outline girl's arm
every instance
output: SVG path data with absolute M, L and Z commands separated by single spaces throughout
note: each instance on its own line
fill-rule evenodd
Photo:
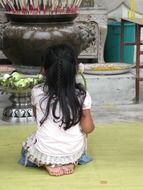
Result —
M 82 116 L 80 122 L 81 128 L 83 132 L 87 134 L 92 132 L 93 131 L 95 127 L 92 117 L 90 109 L 85 109 L 84 111 L 83 109 Z

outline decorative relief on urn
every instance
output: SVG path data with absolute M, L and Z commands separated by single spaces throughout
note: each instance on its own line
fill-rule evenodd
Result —
M 86 8 L 89 7 L 94 7 L 94 0 L 83 0 L 80 6 L 81 8 L 86 7 Z
M 91 41 L 88 45 L 88 47 L 86 47 L 86 49 L 81 52 L 80 57 L 88 56 L 93 58 L 97 58 L 98 54 L 98 46 L 99 42 L 98 39 L 99 33 L 97 25 L 98 24 L 94 21 L 90 21 L 92 20 L 87 21 L 87 17 L 85 17 L 85 21 L 80 21 L 79 24 L 80 22 L 80 26 L 82 26 L 83 25 L 85 29 L 85 25 L 87 28 L 90 32 L 90 33 L 93 37 Z M 82 19 L 84 20 L 84 18 Z

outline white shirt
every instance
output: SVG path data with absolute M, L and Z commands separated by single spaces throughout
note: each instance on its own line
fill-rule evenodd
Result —
M 69 158 L 70 160 L 72 159 L 76 161 L 82 154 L 84 150 L 85 146 L 85 136 L 81 131 L 80 125 L 79 123 L 67 130 L 64 130 L 63 127 L 59 127 L 59 123 L 53 121 L 53 117 L 51 113 L 41 126 L 40 125 L 40 121 L 43 117 L 43 113 L 40 107 L 40 99 L 44 97 L 45 95 L 43 91 L 43 86 L 41 85 L 36 85 L 32 90 L 32 105 L 36 106 L 36 112 L 37 130 L 35 135 L 36 143 L 34 143 L 35 148 L 45 156 L 50 157 L 54 157 L 58 158 L 63 157 L 67 159 Z M 88 92 L 86 92 L 86 96 L 83 105 L 83 109 L 90 109 L 91 107 L 91 98 Z M 43 103 L 42 106 L 46 106 L 46 101 L 44 105 Z M 64 162 L 69 162 L 67 161 L 61 161 Z

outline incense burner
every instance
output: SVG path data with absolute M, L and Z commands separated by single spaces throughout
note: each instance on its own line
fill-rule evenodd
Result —
M 65 43 L 71 45 L 74 49 L 78 56 L 81 51 L 88 47 L 89 43 L 93 40 L 94 36 L 91 31 L 87 27 L 76 23 L 74 20 L 78 14 L 72 14 L 50 15 L 28 15 L 5 13 L 9 21 L 7 25 L 4 27 L 3 32 L 2 39 L 0 43 L 2 44 L 2 50 L 18 71 L 22 71 L 26 74 L 34 74 L 38 72 L 40 67 L 42 64 L 42 57 L 44 53 L 48 47 L 54 44 L 58 44 Z
M 42 59 L 43 55 L 48 47 L 57 44 L 68 44 L 72 46 L 75 50 L 75 52 L 78 56 L 82 50 L 86 49 L 95 36 L 93 32 L 86 25 L 84 26 L 74 21 L 78 14 L 77 13 L 82 0 L 76 0 L 66 1 L 56 0 L 52 1 L 46 0 L 37 0 L 33 1 L 25 0 L 20 0 L 14 1 L 9 0 L 5 1 L 0 1 L 1 6 L 6 10 L 5 14 L 9 22 L 4 26 L 0 36 L 0 47 L 3 52 L 12 63 L 15 66 L 16 70 L 22 72 L 26 74 L 34 74 L 38 72 L 40 67 L 42 64 Z

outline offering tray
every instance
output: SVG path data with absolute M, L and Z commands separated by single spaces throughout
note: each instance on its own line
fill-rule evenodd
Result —
M 134 66 L 135 65 L 131 65 L 122 63 L 110 63 L 100 64 L 94 63 L 96 64 L 84 64 L 84 73 L 86 74 L 101 75 L 109 75 L 122 74 L 130 72 L 131 70 Z
M 2 93 L 9 94 L 18 94 L 31 93 L 31 88 L 23 89 L 18 89 L 8 88 L 4 88 L 1 84 L 0 87 L 0 91 L 2 91 Z
M 4 108 L 2 118 L 4 121 L 8 121 L 12 123 L 18 123 L 29 122 L 33 121 L 34 117 L 33 116 L 31 101 L 31 90 L 35 85 L 40 83 L 43 82 L 44 79 L 42 75 L 41 74 L 33 75 L 24 75 L 19 73 L 15 71 L 10 74 L 6 73 L 2 73 L 0 77 L 0 88 L 1 92 L 6 94 L 10 94 L 9 101 L 10 99 L 11 104 L 8 106 Z
M 44 78 L 42 74 L 30 75 L 28 75 L 22 74 L 16 71 L 12 71 L 14 72 L 9 73 L 4 72 L 0 74 L 0 90 L 4 92 L 2 93 L 18 93 L 20 94 L 27 93 L 31 92 L 31 90 L 33 87 L 34 86 L 42 82 L 43 82 Z

